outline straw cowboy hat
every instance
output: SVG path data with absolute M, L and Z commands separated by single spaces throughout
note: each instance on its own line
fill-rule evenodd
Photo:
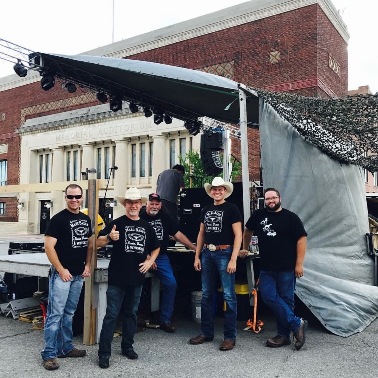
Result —
M 211 197 L 210 192 L 211 188 L 213 187 L 217 187 L 222 186 L 226 188 L 227 193 L 226 193 L 224 198 L 227 198 L 232 194 L 233 190 L 233 185 L 231 182 L 227 182 L 222 179 L 224 178 L 219 177 L 215 177 L 212 182 L 210 185 L 210 183 L 206 183 L 204 184 L 204 188 L 207 194 Z
M 123 204 L 125 200 L 141 200 L 144 204 L 147 200 L 147 198 L 141 196 L 140 190 L 134 187 L 130 187 L 132 188 L 127 189 L 125 193 L 124 197 L 120 196 L 117 197 L 118 201 Z

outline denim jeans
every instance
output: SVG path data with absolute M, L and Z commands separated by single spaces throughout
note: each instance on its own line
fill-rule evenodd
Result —
M 121 287 L 109 285 L 106 293 L 107 301 L 107 305 L 105 317 L 104 317 L 100 336 L 98 356 L 103 357 L 111 357 L 111 344 L 115 330 L 118 316 L 124 304 L 124 316 L 122 330 L 122 336 L 121 347 L 122 351 L 128 351 L 133 349 L 134 338 L 137 328 L 137 312 L 143 285 Z
M 277 329 L 278 335 L 288 338 L 290 337 L 290 332 L 297 330 L 301 323 L 301 319 L 294 314 L 294 295 L 296 279 L 293 269 L 290 271 L 277 272 L 271 271 L 260 271 L 259 288 L 262 299 L 273 312 L 277 320 Z
M 162 285 L 162 297 L 160 307 L 160 323 L 170 323 L 172 316 L 174 308 L 174 304 L 177 286 L 176 280 L 173 274 L 172 266 L 171 266 L 169 258 L 166 254 L 163 254 L 158 256 L 156 260 L 157 268 L 156 272 L 159 278 Z
M 45 345 L 44 350 L 40 353 L 44 360 L 55 358 L 60 355 L 68 354 L 74 347 L 73 343 L 72 322 L 80 296 L 83 284 L 83 279 L 80 275 L 72 277 L 71 281 L 64 282 L 60 277 L 56 269 L 52 267 L 50 272 L 48 300 L 47 315 L 44 327 L 44 335 Z
M 231 257 L 232 251 L 231 247 L 227 249 L 211 252 L 206 248 L 202 249 L 201 258 L 202 297 L 201 304 L 201 331 L 203 335 L 210 337 L 214 337 L 214 310 L 213 312 L 214 296 L 217 291 L 217 275 L 219 274 L 223 291 L 223 299 L 226 304 L 226 309 L 224 315 L 224 338 L 235 341 L 236 337 L 237 315 L 237 302 L 234 284 L 235 284 L 235 274 L 227 273 L 227 267 Z

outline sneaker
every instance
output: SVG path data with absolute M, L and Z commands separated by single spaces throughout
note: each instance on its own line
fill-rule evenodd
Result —
M 55 370 L 59 368 L 59 364 L 57 360 L 58 359 L 52 358 L 51 359 L 43 360 L 42 364 L 45 369 L 48 370 Z
M 138 355 L 133 349 L 129 349 L 131 350 L 122 351 L 122 354 L 125 356 L 129 359 L 133 360 L 138 359 Z
M 75 348 L 74 347 L 69 353 L 57 356 L 59 357 L 57 358 L 71 358 L 84 357 L 86 354 L 86 350 L 82 350 Z
M 109 367 L 110 363 L 109 362 L 109 357 L 99 357 L 99 361 L 98 363 L 99 367 L 104 369 Z
M 303 346 L 305 342 L 305 329 L 307 325 L 307 321 L 302 319 L 301 318 L 301 323 L 297 330 L 294 332 L 293 333 L 296 340 L 295 345 L 294 343 L 296 351 L 297 350 L 300 350 Z
M 280 335 L 276 335 L 275 337 L 271 338 L 266 341 L 266 346 L 274 348 L 277 347 L 281 347 L 286 345 L 290 345 L 291 343 L 289 339 L 284 337 Z

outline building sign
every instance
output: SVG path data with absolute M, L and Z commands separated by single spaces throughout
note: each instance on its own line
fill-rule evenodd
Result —
M 340 75 L 340 65 L 329 53 L 329 61 L 328 59 L 329 68 L 331 68 L 339 77 Z

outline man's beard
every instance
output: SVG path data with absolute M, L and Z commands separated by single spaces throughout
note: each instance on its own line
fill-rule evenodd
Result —
M 273 207 L 271 207 L 267 206 L 267 210 L 270 212 L 274 212 L 278 210 L 281 206 L 281 202 L 276 203 Z
M 159 210 L 153 209 L 150 210 L 150 215 L 154 215 L 154 216 L 158 214 Z

